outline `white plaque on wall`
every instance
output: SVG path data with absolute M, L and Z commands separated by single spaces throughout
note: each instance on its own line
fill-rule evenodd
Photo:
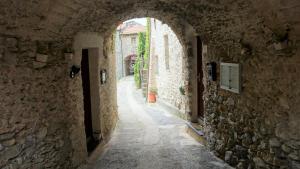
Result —
M 240 64 L 234 63 L 221 63 L 220 68 L 220 87 L 223 89 L 236 93 L 240 93 L 241 91 L 241 86 L 240 88 L 241 81 Z

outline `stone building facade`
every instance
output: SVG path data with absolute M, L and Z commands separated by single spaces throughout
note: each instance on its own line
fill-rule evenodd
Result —
M 148 91 L 152 89 L 157 90 L 157 97 L 159 102 L 168 106 L 171 106 L 177 109 L 182 113 L 182 117 L 185 117 L 188 112 L 190 111 L 188 98 L 185 94 L 180 92 L 180 88 L 185 89 L 188 82 L 186 78 L 188 75 L 188 69 L 185 67 L 187 59 L 185 59 L 186 55 L 184 53 L 183 48 L 177 36 L 170 27 L 157 19 L 151 18 L 151 32 L 150 63 L 149 67 L 150 67 Z
M 138 37 L 138 33 L 141 32 L 145 32 L 145 26 L 142 25 L 134 21 L 129 21 L 124 23 L 119 26 L 118 27 L 116 31 L 115 44 L 115 53 L 117 60 L 117 78 L 119 79 L 130 74 L 127 69 L 130 69 L 132 73 L 132 68 L 128 68 L 128 66 L 130 58 L 132 58 L 137 55 Z
M 299 68 L 300 58 L 300 25 L 299 20 L 300 2 L 296 0 L 274 1 L 243 0 L 235 1 L 190 0 L 184 1 L 168 0 L 164 1 L 154 0 L 143 1 L 131 0 L 124 1 L 84 0 L 50 1 L 46 0 L 32 1 L 2 0 L 0 4 L 0 112 L 0 168 L 76 168 L 84 163 L 88 158 L 85 139 L 82 82 L 79 74 L 72 79 L 69 77 L 70 69 L 69 64 L 75 64 L 75 60 L 81 60 L 81 51 L 73 46 L 77 34 L 81 33 L 81 43 L 92 37 L 100 44 L 87 44 L 84 48 L 99 48 L 99 66 L 93 74 L 99 74 L 99 70 L 106 69 L 108 74 L 107 83 L 98 86 L 100 108 L 101 130 L 104 140 L 108 140 L 117 120 L 115 62 L 112 34 L 120 22 L 131 18 L 150 16 L 165 22 L 173 29 L 183 47 L 187 59 L 188 77 L 187 94 L 190 98 L 191 114 L 195 112 L 194 108 L 198 103 L 194 100 L 196 72 L 195 65 L 197 58 L 194 52 L 196 35 L 201 38 L 203 71 L 204 129 L 209 148 L 218 156 L 237 168 L 277 168 L 296 169 L 300 168 L 300 136 L 299 132 L 300 90 Z M 242 67 L 242 93 L 236 94 L 220 88 L 220 71 L 219 67 L 221 62 L 240 63 Z M 209 81 L 207 62 L 217 62 L 217 81 Z M 48 46 L 48 50 L 42 50 L 48 57 L 47 63 L 37 63 L 37 54 L 42 46 Z M 64 60 L 64 48 L 74 48 L 74 57 L 69 63 Z M 92 83 L 99 84 L 96 78 Z

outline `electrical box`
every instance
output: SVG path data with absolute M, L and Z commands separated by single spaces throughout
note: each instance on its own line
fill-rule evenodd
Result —
M 240 64 L 234 63 L 221 63 L 220 66 L 220 87 L 223 89 L 236 93 L 240 93 L 241 91 L 241 68 Z

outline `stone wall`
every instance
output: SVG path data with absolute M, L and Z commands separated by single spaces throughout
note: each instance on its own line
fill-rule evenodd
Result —
M 117 73 L 118 79 L 125 76 L 126 74 L 126 66 L 127 66 L 125 61 L 127 56 L 135 54 L 136 56 L 137 52 L 138 35 L 137 33 L 131 34 L 122 34 L 118 31 L 117 31 L 115 39 L 115 47 L 116 45 L 115 51 L 115 55 L 117 59 Z M 132 44 L 132 38 L 134 38 L 136 39 L 136 43 Z
M 299 17 L 300 5 L 298 0 L 276 1 L 272 0 L 258 1 L 241 0 L 237 1 L 226 0 L 222 1 L 214 0 L 190 0 L 184 1 L 170 0 L 160 1 L 156 0 L 140 1 L 134 0 L 122 1 L 111 1 L 97 0 L 85 1 L 81 0 L 61 2 L 39 1 L 25 1 L 21 3 L 14 0 L 5 0 L 0 2 L 1 19 L 0 26 L 1 34 L 10 35 L 1 39 L 5 51 L 1 51 L 1 74 L 0 78 L 1 96 L 1 130 L 1 167 L 20 162 L 28 168 L 39 167 L 39 164 L 64 167 L 72 159 L 78 159 L 78 163 L 82 163 L 81 159 L 85 158 L 83 148 L 74 146 L 84 144 L 84 139 L 78 139 L 84 135 L 84 130 L 69 137 L 68 130 L 62 130 L 70 127 L 67 122 L 71 122 L 72 132 L 83 125 L 82 119 L 75 112 L 82 112 L 82 95 L 80 79 L 70 80 L 65 73 L 68 71 L 61 61 L 61 57 L 57 54 L 53 54 L 53 63 L 46 66 L 42 69 L 33 69 L 35 42 L 29 40 L 29 45 L 21 42 L 28 37 L 44 41 L 55 40 L 62 40 L 66 37 L 73 38 L 78 31 L 96 31 L 105 35 L 110 34 L 119 22 L 135 17 L 154 17 L 163 21 L 173 28 L 187 56 L 190 75 L 187 79 L 193 79 L 197 76 L 191 71 L 194 65 L 191 49 L 190 39 L 186 39 L 182 30 L 183 23 L 189 23 L 208 48 L 208 52 L 203 54 L 205 101 L 205 135 L 211 148 L 217 155 L 238 168 L 299 168 L 299 120 L 299 85 L 299 48 L 300 28 Z M 239 62 L 242 67 L 242 94 L 236 94 L 222 90 L 219 86 L 219 80 L 215 82 L 208 81 L 206 63 L 216 61 L 219 69 L 220 62 Z M 288 48 L 279 51 L 274 49 L 272 34 L 279 31 L 284 33 L 288 28 L 289 40 Z M 103 109 L 110 110 L 110 103 L 115 103 L 115 94 L 106 101 Z M 109 84 L 104 89 L 108 96 L 115 91 L 115 86 Z M 60 139 L 64 142 L 63 148 L 55 148 Z M 189 81 L 188 92 L 192 95 L 193 89 Z M 16 43 L 7 37 L 19 37 Z M 43 129 L 39 137 L 44 139 L 38 140 L 37 133 Z M 45 138 L 45 130 L 42 126 L 48 126 Z M 108 60 L 106 66 L 114 65 Z M 8 145 L 4 140 L 11 140 Z M 77 151 L 70 148 L 71 144 Z M 21 49 L 15 49 L 16 44 Z M 72 140 L 78 142 L 70 144 Z
M 100 62 L 100 68 L 102 69 L 106 69 L 108 73 L 108 78 L 107 83 L 101 86 L 100 89 L 100 99 L 101 115 L 101 119 L 103 123 L 103 130 L 104 138 L 106 142 L 109 141 L 111 133 L 112 133 L 116 125 L 118 119 L 117 100 L 117 95 L 116 68 L 116 59 L 114 51 L 114 36 L 110 36 L 105 38 L 105 42 L 107 42 L 104 46 L 104 57 Z
M 61 42 L 49 41 L 34 41 L 28 38 L 5 36 L 1 36 L 0 41 L 1 56 L 0 59 L 0 91 L 1 99 L 0 106 L 1 110 L 0 119 L 0 167 L 5 169 L 14 168 L 69 168 L 74 168 L 84 163 L 87 158 L 86 142 L 85 138 L 84 125 L 83 96 L 80 71 L 73 80 L 69 76 L 71 62 L 65 58 L 64 52 L 67 44 Z M 105 142 L 109 140 L 112 131 L 117 121 L 116 98 L 115 92 L 107 92 L 116 88 L 115 79 L 115 60 L 109 52 L 106 57 L 101 59 L 99 69 L 107 69 L 109 77 L 108 82 L 100 87 L 100 97 L 105 99 L 101 99 L 100 107 L 101 117 L 101 134 Z M 36 61 L 39 52 L 48 55 L 48 59 L 45 63 Z M 90 83 L 100 83 L 99 79 Z
M 68 82 L 67 65 L 64 61 L 63 52 L 63 44 L 58 42 L 39 42 L 33 41 L 28 38 L 23 38 L 7 36 L 0 36 L 0 43 L 1 52 L 0 63 L 0 93 L 1 97 L 0 102 L 0 167 L 5 169 L 14 168 L 67 168 L 72 165 L 70 160 L 72 151 L 69 128 L 69 117 L 65 110 L 66 96 L 65 92 Z M 40 67 L 44 64 L 36 63 L 36 52 L 40 47 L 41 44 L 47 48 L 48 60 L 44 67 Z
M 136 56 L 137 52 L 137 45 L 138 39 L 138 35 L 137 33 L 135 34 L 130 34 L 122 35 L 121 33 L 122 46 L 122 50 L 124 58 L 125 58 L 130 55 L 135 54 Z M 135 38 L 136 39 L 136 43 L 132 43 L 132 38 Z
M 224 16 L 223 20 L 213 13 L 196 13 L 190 14 L 200 16 L 202 20 L 209 19 L 209 22 L 202 22 L 200 26 L 195 27 L 198 32 L 207 32 L 201 35 L 204 44 L 208 46 L 208 52 L 203 54 L 203 63 L 205 75 L 204 81 L 205 91 L 204 97 L 205 103 L 205 122 L 206 136 L 209 142 L 210 147 L 216 154 L 224 159 L 230 164 L 239 168 L 246 168 L 250 166 L 256 168 L 299 168 L 299 142 L 298 125 L 300 120 L 299 115 L 299 99 L 294 99 L 299 97 L 299 78 L 297 78 L 299 71 L 299 37 L 296 32 L 298 25 L 287 21 L 275 26 L 268 23 L 263 16 L 254 12 L 249 3 L 244 3 L 234 6 L 230 6 L 230 12 L 226 10 L 222 11 L 219 10 L 218 14 Z M 242 94 L 236 94 L 220 89 L 219 84 L 219 70 L 220 62 L 229 62 L 240 63 L 242 67 Z M 276 50 L 274 46 L 272 37 L 277 29 L 286 30 L 279 27 L 288 24 L 291 30 L 289 33 L 289 44 L 287 48 L 282 50 Z M 218 79 L 217 82 L 208 81 L 206 62 L 207 63 L 212 61 L 217 62 Z M 235 8 L 239 10 L 239 17 L 233 17 Z M 193 26 L 199 23 L 195 20 L 189 20 Z M 210 6 L 212 12 L 218 8 Z M 273 18 L 273 25 L 277 22 L 277 18 Z M 217 27 L 218 23 L 222 27 Z M 227 25 L 230 21 L 231 25 Z
M 116 63 L 116 68 L 117 80 L 121 79 L 124 75 L 123 75 L 124 73 L 123 56 L 121 48 L 121 40 L 120 31 L 118 30 L 116 30 L 115 37 L 115 47 Z
M 151 59 L 151 68 L 154 69 L 150 77 L 150 81 L 149 88 L 157 86 L 158 98 L 170 105 L 175 107 L 183 113 L 190 111 L 189 104 L 187 94 L 185 95 L 181 94 L 179 88 L 181 87 L 186 90 L 187 81 L 185 81 L 185 77 L 188 76 L 188 71 L 186 67 L 184 67 L 185 57 L 187 57 L 184 53 L 181 44 L 178 39 L 176 35 L 171 28 L 167 25 L 156 19 L 151 19 L 151 53 L 150 51 Z M 164 42 L 164 38 L 166 35 L 168 37 L 169 47 L 169 68 L 166 67 L 166 61 L 165 52 L 166 48 Z

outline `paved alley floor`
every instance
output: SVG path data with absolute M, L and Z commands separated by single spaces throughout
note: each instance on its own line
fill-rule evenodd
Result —
M 197 142 L 185 132 L 185 122 L 182 120 L 166 112 L 154 104 L 146 104 L 141 92 L 136 90 L 134 84 L 132 77 L 128 77 L 121 80 L 118 84 L 118 95 L 119 117 L 120 119 L 107 149 L 94 165 L 94 169 L 224 169 L 230 168 L 230 167 L 207 150 L 204 146 Z

